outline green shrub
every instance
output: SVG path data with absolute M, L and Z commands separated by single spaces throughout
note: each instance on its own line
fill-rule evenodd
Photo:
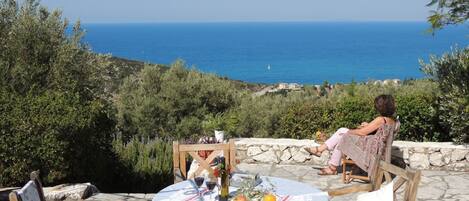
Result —
M 91 53 L 80 41 L 83 34 L 78 22 L 69 36 L 65 32 L 68 23 L 62 19 L 59 11 L 49 12 L 33 0 L 28 0 L 20 7 L 12 0 L 1 0 L 0 6 L 0 73 L 0 186 L 20 186 L 26 181 L 30 172 L 37 169 L 42 171 L 46 185 L 62 182 L 82 182 L 89 181 L 99 184 L 105 184 L 109 167 L 107 158 L 112 155 L 111 140 L 115 125 L 112 116 L 112 109 L 103 86 L 103 74 L 108 65 L 105 57 Z
M 155 193 L 173 183 L 172 162 L 172 144 L 163 140 L 158 139 L 150 140 L 139 140 L 134 138 L 127 143 L 124 142 L 119 138 L 113 141 L 114 150 L 118 156 L 120 168 L 114 168 L 118 178 L 112 186 L 106 190 L 109 192 L 127 192 L 150 193 Z
M 418 82 L 410 82 L 406 85 L 402 87 L 400 91 L 396 95 L 397 111 L 401 124 L 400 132 L 396 138 L 399 140 L 420 141 L 452 141 L 447 135 L 443 135 L 443 131 L 441 126 L 438 121 L 437 105 L 438 90 L 434 83 L 422 80 Z
M 49 91 L 40 95 L 32 95 L 20 96 L 2 90 L 0 98 L 0 156 L 1 186 L 18 186 L 25 182 L 29 172 L 38 169 L 42 170 L 45 185 L 63 182 L 79 182 L 92 181 L 98 184 L 102 184 L 106 178 L 108 166 L 106 162 L 111 153 L 111 135 L 114 125 L 113 121 L 107 117 L 107 105 L 98 100 L 83 103 L 79 96 L 71 96 L 65 93 Z
M 333 107 L 330 107 L 330 101 L 319 100 L 317 101 L 310 101 L 302 103 L 298 103 L 293 105 L 289 107 L 287 112 L 281 117 L 280 128 L 280 132 L 279 136 L 297 139 L 314 139 L 316 131 L 329 131 L 333 116 Z
M 156 137 L 170 137 L 183 138 L 195 135 L 199 135 L 203 133 L 202 122 L 208 115 L 213 115 L 225 112 L 231 107 L 237 104 L 238 92 L 233 83 L 210 74 L 203 74 L 194 70 L 188 70 L 183 62 L 179 60 L 172 64 L 169 70 L 162 72 L 157 68 L 153 66 L 147 66 L 137 75 L 128 77 L 120 88 L 116 103 L 118 111 L 118 124 L 121 132 L 127 140 L 133 136 Z
M 378 114 L 376 112 L 374 108 L 374 96 L 349 96 L 339 99 L 335 104 L 329 104 L 329 106 L 334 108 L 333 120 L 331 123 L 331 128 L 337 129 L 342 127 L 351 128 L 355 128 L 363 122 L 369 122 L 375 118 Z
M 461 50 L 457 49 L 450 53 L 444 55 L 440 57 L 432 56 L 428 64 L 421 62 L 422 70 L 433 78 L 437 82 L 441 92 L 440 99 L 438 103 L 438 108 L 441 121 L 449 130 L 449 138 L 458 143 L 469 143 L 469 136 L 468 132 L 469 128 L 469 47 Z

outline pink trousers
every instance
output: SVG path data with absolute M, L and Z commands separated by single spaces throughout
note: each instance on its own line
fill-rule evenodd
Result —
M 328 150 L 332 151 L 332 155 L 329 161 L 329 164 L 337 167 L 338 166 L 340 165 L 340 161 L 342 154 L 342 152 L 341 151 L 337 149 L 337 145 L 340 141 L 345 133 L 346 133 L 350 130 L 347 128 L 339 128 L 325 143 L 326 145 Z

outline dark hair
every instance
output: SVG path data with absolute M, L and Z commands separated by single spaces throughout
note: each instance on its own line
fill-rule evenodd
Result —
M 375 98 L 374 103 L 375 108 L 381 116 L 388 117 L 393 117 L 394 114 L 396 109 L 395 103 L 394 99 L 392 95 L 380 95 Z

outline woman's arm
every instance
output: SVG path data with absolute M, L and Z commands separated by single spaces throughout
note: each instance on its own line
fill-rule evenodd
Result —
M 384 122 L 382 118 L 377 117 L 371 122 L 367 124 L 362 127 L 355 129 L 353 129 L 349 130 L 349 134 L 350 133 L 361 136 L 365 136 L 373 132 L 379 128 Z

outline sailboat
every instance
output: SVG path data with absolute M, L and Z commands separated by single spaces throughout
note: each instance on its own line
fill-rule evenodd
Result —
M 272 69 L 271 68 L 270 63 L 267 67 L 268 70 Z

